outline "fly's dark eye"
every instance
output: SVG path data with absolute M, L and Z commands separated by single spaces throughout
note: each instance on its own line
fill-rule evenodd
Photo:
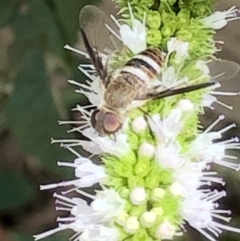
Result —
M 116 115 L 112 113 L 107 113 L 104 118 L 103 122 L 104 132 L 107 134 L 113 134 L 120 129 L 122 125 L 119 121 Z
M 95 109 L 91 116 L 91 124 L 93 128 L 95 128 L 97 120 L 98 120 L 98 115 L 100 111 L 101 110 L 96 109 L 96 111 Z

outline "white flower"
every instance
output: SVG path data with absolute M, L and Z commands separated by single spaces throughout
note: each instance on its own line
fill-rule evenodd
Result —
M 119 156 L 120 157 L 125 154 L 129 150 L 128 137 L 126 134 L 119 133 L 115 136 L 115 140 L 109 136 L 104 136 L 102 137 L 98 135 L 94 129 L 90 127 L 82 131 L 83 135 L 90 139 L 90 142 L 82 144 L 82 146 L 84 149 L 89 151 L 93 153 L 89 147 L 89 144 L 92 142 L 96 146 L 94 150 L 100 150 L 100 153 L 107 153 Z
M 88 187 L 90 187 L 97 183 L 102 183 L 107 177 L 107 175 L 104 167 L 99 165 L 95 165 L 90 159 L 81 157 L 77 157 L 79 158 L 75 159 L 74 163 L 58 162 L 58 166 L 62 166 L 75 168 L 75 174 L 76 180 L 65 181 L 57 184 L 41 185 L 40 188 L 42 190 L 53 188 L 56 188 L 62 186 L 66 186 L 73 185 L 77 188 Z
M 132 21 L 132 28 L 128 25 L 127 24 L 121 25 L 119 32 L 124 45 L 125 45 L 135 54 L 137 54 L 147 48 L 146 41 L 146 30 L 145 26 L 138 20 L 134 19 Z
M 179 144 L 177 143 L 172 143 L 174 144 L 165 145 L 159 144 L 156 149 L 156 160 L 159 164 L 161 167 L 166 168 L 176 169 L 181 167 L 182 166 L 184 161 L 180 156 L 180 152 L 181 148 Z
M 182 79 L 178 79 L 178 77 L 176 71 L 174 67 L 171 66 L 167 68 L 162 70 L 162 75 L 160 83 L 164 86 L 170 88 L 170 87 L 174 87 L 184 83 L 187 83 L 188 81 L 188 77 L 183 77 Z
M 89 237 L 95 237 L 97 234 L 101 236 L 95 240 L 112 241 L 117 241 L 118 233 L 116 229 L 109 227 L 110 222 L 118 215 L 124 211 L 125 201 L 113 190 L 104 189 L 103 191 L 99 191 L 95 197 L 91 195 L 82 191 L 78 190 L 78 192 L 85 196 L 94 199 L 90 206 L 88 205 L 86 201 L 80 198 L 69 198 L 61 195 L 55 194 L 53 196 L 57 198 L 56 203 L 58 205 L 55 210 L 64 211 L 69 211 L 71 215 L 70 217 L 60 217 L 57 219 L 59 226 L 54 229 L 38 235 L 34 236 L 35 240 L 39 240 L 60 231 L 67 229 L 71 229 L 75 231 L 78 235 L 80 240 L 88 240 Z M 112 233 L 114 238 L 113 239 L 106 233 L 109 231 Z M 83 236 L 79 234 L 83 232 Z
M 201 104 L 203 107 L 207 107 L 211 109 L 215 109 L 212 107 L 213 103 L 217 101 L 217 98 L 214 96 L 209 94 L 205 94 L 203 97 L 203 99 Z
M 212 191 L 206 190 L 197 190 L 191 193 L 189 197 L 183 200 L 181 208 L 182 216 L 184 220 L 188 222 L 190 226 L 194 228 L 206 237 L 209 241 L 214 241 L 218 240 L 213 237 L 214 236 L 218 237 L 222 230 L 227 230 L 235 232 L 240 233 L 240 229 L 235 228 L 222 224 L 222 221 L 229 222 L 231 218 L 223 216 L 226 214 L 229 216 L 230 212 L 226 210 L 217 210 L 218 204 L 215 202 L 226 195 L 225 191 L 220 192 L 216 190 Z
M 156 136 L 160 144 L 161 143 L 166 143 L 169 141 L 173 141 L 180 131 L 182 127 L 183 123 L 181 122 L 182 112 L 179 108 L 177 109 L 173 109 L 167 117 L 162 120 L 159 114 L 154 115 L 150 118 L 148 118 L 150 127 Z
M 132 27 L 126 24 L 121 25 L 120 28 L 119 32 L 123 43 L 125 45 L 135 54 L 137 54 L 147 48 L 147 36 L 145 24 L 145 19 L 146 17 L 145 16 L 142 24 L 139 20 L 135 19 L 134 18 L 130 4 L 128 4 L 129 8 L 129 11 L 131 19 L 131 23 Z
M 227 161 L 229 160 L 224 160 L 227 158 L 231 159 L 235 159 L 235 157 L 234 156 L 230 156 L 225 153 L 226 150 L 231 149 L 239 149 L 240 144 L 238 138 L 232 138 L 229 140 L 223 141 L 219 141 L 222 137 L 222 134 L 227 131 L 237 126 L 235 125 L 237 124 L 232 124 L 226 127 L 221 130 L 213 132 L 210 132 L 211 129 L 217 125 L 220 121 L 224 119 L 224 116 L 220 115 L 217 120 L 211 125 L 202 133 L 198 135 L 196 139 L 192 142 L 191 147 L 190 145 L 189 155 L 196 160 L 201 160 L 205 162 L 206 163 L 211 163 L 213 162 L 233 169 L 238 170 L 239 170 L 239 164 L 237 163 Z M 216 140 L 218 140 L 218 141 L 217 143 Z
M 92 209 L 96 212 L 99 213 L 103 213 L 104 218 L 103 221 L 105 221 L 110 222 L 113 217 L 117 217 L 119 215 L 124 211 L 125 201 L 121 198 L 117 192 L 111 189 L 105 189 L 102 191 L 97 192 L 97 197 L 91 204 Z
M 233 6 L 226 11 L 217 11 L 215 12 L 211 15 L 202 19 L 201 20 L 204 25 L 208 28 L 216 29 L 217 30 L 222 28 L 226 26 L 229 21 L 240 19 L 240 17 L 238 17 L 239 11 L 239 10 L 237 7 Z
M 188 56 L 189 43 L 187 42 L 181 41 L 180 39 L 176 38 L 171 38 L 168 42 L 167 44 L 168 54 L 175 52 L 176 52 L 176 53 L 179 58 L 186 57 Z
M 61 146 L 70 150 L 71 152 L 72 147 L 79 146 L 80 146 L 87 151 L 93 154 L 97 155 L 105 153 L 116 155 L 119 157 L 121 157 L 130 150 L 129 149 L 128 137 L 126 134 L 120 133 L 116 134 L 114 139 L 113 137 L 107 136 L 102 136 L 104 137 L 99 136 L 97 132 L 91 127 L 89 127 L 84 129 L 82 128 L 75 128 L 79 131 L 86 137 L 91 141 L 87 141 L 79 139 L 74 139 L 58 140 L 52 139 L 52 143 L 61 143 Z M 86 126 L 90 126 L 87 123 Z
M 80 241 L 118 241 L 120 235 L 117 229 L 115 228 L 103 227 L 105 226 L 99 225 L 90 225 L 89 228 L 85 229 L 83 233 L 80 235 L 79 240 Z
M 195 68 L 199 70 L 201 70 L 204 75 L 209 75 L 210 74 L 210 70 L 206 63 L 202 60 L 198 60 L 195 65 Z

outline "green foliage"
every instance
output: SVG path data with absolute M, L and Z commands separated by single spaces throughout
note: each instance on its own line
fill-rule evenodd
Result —
M 8 170 L 1 170 L 0 173 L 0 212 L 5 211 L 9 211 L 13 209 L 15 210 L 30 201 L 33 197 L 34 192 L 33 188 L 26 178 L 25 177 Z
M 62 158 L 66 157 L 67 152 L 63 151 L 56 146 L 50 144 L 50 138 L 54 136 L 56 137 L 64 136 L 63 128 L 57 127 L 57 122 L 59 116 L 53 102 L 48 86 L 49 79 L 47 77 L 43 59 L 43 54 L 41 50 L 33 49 L 28 49 L 22 57 L 21 63 L 19 67 L 19 72 L 15 80 L 15 91 L 8 102 L 6 109 L 7 122 L 9 127 L 13 130 L 20 144 L 28 154 L 39 157 L 43 166 L 48 169 L 53 170 L 56 165 L 55 160 L 58 156 Z
M 76 69 L 77 64 L 68 51 L 64 51 L 63 47 L 65 43 L 74 44 L 77 40 L 78 28 L 79 24 L 78 16 L 81 8 L 90 1 L 80 1 L 73 0 L 67 4 L 63 0 L 55 1 L 53 0 L 41 1 L 30 0 L 24 3 L 11 3 L 8 1 L 2 1 L 1 5 L 4 6 L 0 10 L 0 27 L 10 26 L 14 34 L 15 41 L 9 50 L 9 55 L 14 56 L 12 62 L 8 81 L 12 83 L 14 90 L 8 101 L 6 108 L 6 121 L 5 126 L 11 130 L 16 137 L 20 145 L 28 155 L 33 155 L 39 159 L 43 167 L 51 171 L 57 171 L 55 160 L 59 158 L 63 159 L 69 156 L 68 152 L 61 150 L 58 146 L 50 145 L 51 136 L 56 138 L 65 136 L 66 129 L 57 126 L 57 121 L 62 118 L 60 115 L 58 106 L 52 95 L 52 87 L 51 82 L 53 77 L 52 70 L 58 73 L 59 69 L 66 72 L 69 67 Z M 45 56 L 50 53 L 61 61 L 63 65 L 49 66 Z M 67 99 L 67 104 L 75 105 L 71 94 L 72 103 L 65 94 L 63 99 Z M 64 103 L 60 104 L 64 107 Z

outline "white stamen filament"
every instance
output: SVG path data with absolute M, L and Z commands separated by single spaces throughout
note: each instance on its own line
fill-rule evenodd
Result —
M 225 119 L 225 116 L 223 115 L 219 115 L 221 116 L 218 116 L 217 120 L 214 121 L 204 132 L 204 133 L 208 133 L 209 132 L 220 122 Z
M 86 53 L 77 49 L 70 46 L 66 44 L 64 47 L 66 49 L 72 51 L 81 55 L 85 56 L 85 58 L 89 58 L 89 55 Z

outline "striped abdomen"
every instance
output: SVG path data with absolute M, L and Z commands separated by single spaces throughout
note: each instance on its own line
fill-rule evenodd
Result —
M 155 80 L 161 71 L 163 63 L 164 63 L 164 58 L 163 54 L 160 49 L 156 48 L 150 48 L 152 49 L 147 49 L 135 56 L 129 61 L 126 64 L 123 68 L 121 72 L 122 74 L 127 73 L 133 74 L 134 75 L 143 81 L 147 81 L 148 82 L 152 80 Z

